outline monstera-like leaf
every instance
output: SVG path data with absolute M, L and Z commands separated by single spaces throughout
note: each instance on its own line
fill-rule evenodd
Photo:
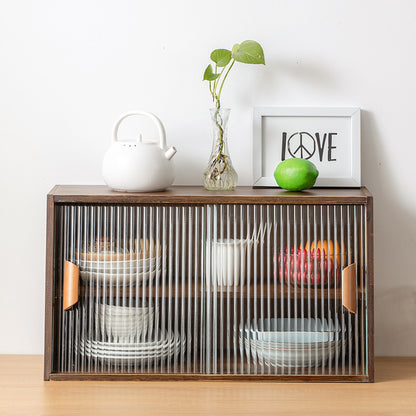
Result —
M 214 73 L 211 63 L 206 69 L 203 76 L 203 80 L 212 81 L 216 80 L 218 78 L 219 74 Z
M 258 42 L 250 40 L 246 40 L 240 44 L 235 44 L 232 49 L 232 58 L 239 62 L 249 64 L 265 64 L 264 54 L 263 50 L 261 46 Z
M 231 60 L 231 51 L 230 51 L 226 49 L 216 49 L 212 52 L 210 57 L 212 61 L 216 63 L 217 67 L 225 67 Z

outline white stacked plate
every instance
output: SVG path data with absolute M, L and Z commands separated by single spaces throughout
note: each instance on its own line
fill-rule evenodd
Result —
M 251 357 L 261 365 L 284 367 L 311 367 L 319 366 L 328 361 L 340 356 L 342 343 L 341 336 L 341 330 L 337 320 L 334 325 L 333 320 L 306 318 L 288 318 L 284 319 L 264 319 L 257 322 L 253 320 L 250 329 L 246 326 L 244 331 L 240 328 L 239 338 L 240 342 L 240 348 L 245 350 L 247 357 Z M 346 340 L 344 339 L 342 351 L 345 351 Z
M 154 334 L 151 341 L 131 343 L 122 343 L 106 342 L 90 339 L 81 339 L 80 344 L 80 354 L 85 357 L 92 358 L 102 361 L 118 364 L 133 364 L 143 362 L 148 362 L 148 360 L 158 360 L 168 358 L 178 353 L 186 347 L 185 339 L 180 337 L 179 334 L 168 333 L 167 331 L 159 331 L 158 337 Z
M 99 304 L 95 312 L 96 326 L 100 328 L 102 336 L 107 336 L 108 339 L 118 342 L 133 342 L 145 337 L 150 326 L 151 331 L 159 320 L 159 308 L 144 306 L 145 307 L 124 306 L 103 304 Z
M 152 279 L 161 268 L 161 256 L 142 259 L 114 261 L 101 261 L 79 260 L 80 276 L 83 281 L 87 283 L 91 282 L 102 285 L 123 285 L 132 286 L 140 284 L 147 280 Z

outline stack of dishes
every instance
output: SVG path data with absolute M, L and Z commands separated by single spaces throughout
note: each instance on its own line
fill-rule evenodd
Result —
M 247 357 L 251 355 L 254 361 L 261 365 L 299 368 L 320 366 L 336 357 L 340 357 L 342 341 L 344 339 L 343 353 L 345 349 L 346 341 L 341 335 L 341 330 L 338 321 L 324 319 L 304 318 L 292 318 L 276 319 L 259 319 L 257 323 L 253 320 L 250 327 L 240 328 L 239 337 L 241 353 L 245 350 Z
M 136 285 L 153 278 L 161 270 L 161 250 L 146 246 L 144 250 L 137 253 L 115 247 L 107 242 L 100 242 L 92 246 L 89 252 L 79 254 L 78 266 L 80 267 L 80 277 L 86 283 L 93 283 L 103 285 L 122 285 L 131 286 Z
M 124 306 L 99 304 L 95 312 L 96 326 L 101 329 L 101 334 L 104 339 L 105 335 L 109 340 L 122 343 L 135 342 L 146 337 L 149 325 L 150 327 L 150 333 L 157 322 L 159 322 L 159 308 L 155 308 L 146 306 L 142 307 Z
M 125 365 L 131 365 L 150 362 L 154 363 L 160 360 L 169 358 L 178 353 L 186 347 L 185 339 L 176 334 L 165 331 L 158 331 L 157 337 L 154 333 L 150 341 L 130 343 L 106 342 L 85 338 L 81 338 L 80 343 L 80 354 L 85 357 L 95 359 L 107 363 Z

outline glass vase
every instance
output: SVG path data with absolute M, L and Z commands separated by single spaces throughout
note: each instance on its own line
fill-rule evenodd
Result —
M 233 167 L 231 159 L 228 150 L 227 135 L 227 131 L 230 109 L 226 108 L 212 108 L 210 110 L 212 126 L 212 134 L 213 142 L 211 154 L 208 164 L 203 176 L 204 181 L 204 185 L 207 190 L 231 190 L 236 187 L 238 180 L 238 176 Z

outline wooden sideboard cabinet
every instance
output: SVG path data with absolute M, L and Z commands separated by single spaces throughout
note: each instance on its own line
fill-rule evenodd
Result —
M 372 197 L 366 189 L 315 189 L 297 193 L 274 189 L 252 189 L 244 186 L 228 192 L 211 192 L 199 187 L 173 187 L 162 193 L 119 193 L 102 186 L 57 186 L 48 194 L 47 227 L 45 354 L 44 379 L 137 379 L 141 380 L 206 379 L 343 382 L 372 382 L 374 377 L 373 272 L 373 220 Z

